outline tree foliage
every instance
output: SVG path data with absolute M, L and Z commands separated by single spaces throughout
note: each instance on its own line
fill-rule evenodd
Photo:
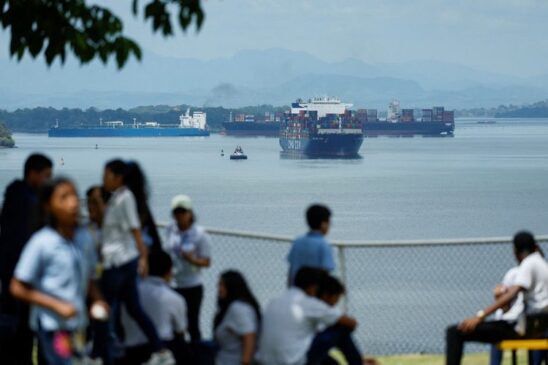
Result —
M 15 146 L 15 143 L 12 137 L 11 133 L 4 124 L 0 122 L 0 147 L 8 147 L 10 148 Z
M 87 4 L 85 0 L 0 0 L 0 25 L 10 33 L 10 55 L 20 61 L 27 51 L 33 59 L 43 54 L 48 65 L 52 64 L 57 57 L 63 64 L 68 54 L 72 54 L 83 64 L 98 58 L 105 64 L 112 56 L 119 68 L 123 67 L 131 55 L 141 60 L 141 49 L 135 41 L 125 36 L 123 32 L 123 23 L 120 18 L 105 7 Z M 204 14 L 200 0 L 147 0 L 142 3 L 138 0 L 131 0 L 133 16 L 139 16 L 141 12 L 145 21 L 151 23 L 153 33 L 159 32 L 164 36 L 172 36 L 177 25 L 184 31 L 194 23 L 199 30 L 204 20 Z

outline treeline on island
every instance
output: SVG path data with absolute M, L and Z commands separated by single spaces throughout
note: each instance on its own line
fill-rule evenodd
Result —
M 5 147 L 10 148 L 15 146 L 15 143 L 12 137 L 10 130 L 2 123 L 0 123 L 0 148 L 1 148 Z
M 463 109 L 456 112 L 456 117 L 485 117 L 508 118 L 548 118 L 548 100 L 544 100 L 532 104 L 519 106 L 510 104 L 511 105 L 502 105 L 492 108 L 481 108 Z
M 259 117 L 267 113 L 284 112 L 290 108 L 286 106 L 274 106 L 265 104 L 232 109 L 221 107 L 194 107 L 186 105 L 172 106 L 163 105 L 153 106 L 142 106 L 126 110 L 121 108 L 101 110 L 94 108 L 89 108 L 84 110 L 76 108 L 68 108 L 58 109 L 45 107 L 18 109 L 14 111 L 0 110 L 0 122 L 3 122 L 8 129 L 1 127 L 0 142 L 7 146 L 12 140 L 9 131 L 20 132 L 44 133 L 58 122 L 61 127 L 74 127 L 99 126 L 99 120 L 108 121 L 120 120 L 128 124 L 132 124 L 134 118 L 140 123 L 153 121 L 162 124 L 178 124 L 180 115 L 186 112 L 188 107 L 192 111 L 200 110 L 207 113 L 207 121 L 209 128 L 213 131 L 222 131 L 222 123 L 228 121 L 231 113 L 235 114 L 252 114 Z M 501 105 L 495 108 L 482 108 L 464 109 L 456 111 L 456 117 L 488 117 L 511 118 L 548 118 L 548 100 L 524 106 L 508 105 Z
M 178 124 L 180 115 L 186 112 L 187 108 L 192 112 L 197 110 L 206 112 L 208 125 L 212 131 L 221 131 L 223 122 L 229 121 L 231 111 L 234 114 L 246 114 L 263 115 L 268 112 L 283 112 L 289 107 L 275 107 L 271 105 L 264 105 L 244 107 L 235 109 L 229 109 L 221 107 L 205 107 L 199 108 L 186 105 L 172 106 L 159 105 L 161 106 L 142 106 L 126 110 L 121 108 L 101 110 L 94 108 L 89 108 L 85 110 L 64 108 L 58 109 L 41 107 L 30 109 L 18 109 L 11 112 L 0 109 L 0 121 L 4 122 L 8 128 L 15 132 L 24 132 L 43 133 L 58 122 L 61 127 L 99 126 L 99 120 L 108 121 L 120 120 L 128 124 L 132 124 L 134 117 L 138 123 L 154 121 L 163 124 Z

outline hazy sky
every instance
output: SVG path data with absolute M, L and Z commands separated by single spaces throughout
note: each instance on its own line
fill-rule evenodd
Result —
M 170 40 L 163 40 L 161 36 L 151 34 L 150 25 L 131 17 L 131 0 L 100 0 L 95 2 L 107 5 L 125 19 L 127 33 L 132 36 L 147 50 L 164 55 L 205 59 L 230 56 L 239 50 L 279 47 L 295 50 L 303 50 L 330 62 L 352 57 L 371 63 L 402 62 L 417 60 L 434 60 L 462 64 L 480 69 L 521 76 L 529 76 L 548 73 L 548 0 L 292 0 L 205 0 L 206 20 L 201 31 L 197 34 L 193 29 Z M 4 45 L 0 48 L 1 56 L 6 57 L 7 39 L 5 32 L 0 38 Z

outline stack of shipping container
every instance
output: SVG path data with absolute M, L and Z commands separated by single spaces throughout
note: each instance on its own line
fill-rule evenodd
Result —
M 400 121 L 403 122 L 413 122 L 414 120 L 414 110 L 412 109 L 401 109 L 401 114 Z
M 444 107 L 433 107 L 433 118 L 432 120 L 436 122 L 442 122 L 444 118 Z

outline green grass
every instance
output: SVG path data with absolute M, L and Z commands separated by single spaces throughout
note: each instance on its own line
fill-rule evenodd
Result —
M 411 355 L 387 356 L 377 357 L 377 359 L 381 365 L 445 365 L 445 359 L 443 355 L 425 355 L 413 354 Z M 479 353 L 477 354 L 468 354 L 464 356 L 462 365 L 489 365 L 489 355 L 486 353 Z M 518 351 L 518 365 L 527 365 L 527 355 L 525 351 Z M 503 365 L 507 365 L 511 364 L 511 353 L 506 350 Z

